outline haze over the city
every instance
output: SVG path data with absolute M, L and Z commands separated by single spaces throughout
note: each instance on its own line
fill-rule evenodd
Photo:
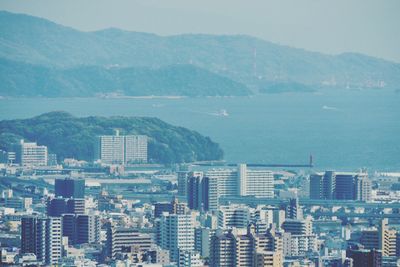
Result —
M 16 13 L 23 13 L 45 18 L 60 24 L 85 31 L 91 31 L 113 27 L 131 31 L 149 32 L 164 35 L 170 35 L 186 33 L 235 34 L 243 34 L 255 36 L 276 43 L 331 54 L 337 54 L 345 52 L 356 52 L 393 61 L 400 62 L 400 16 L 400 2 L 395 0 L 379 1 L 364 0 L 346 1 L 317 1 L 313 0 L 295 1 L 231 1 L 227 0 L 215 1 L 185 1 L 181 0 L 161 1 L 152 0 L 148 1 L 127 0 L 117 1 L 94 0 L 88 1 L 61 1 L 41 0 L 37 1 L 1 0 L 0 9 Z
M 0 266 L 171 267 L 360 267 L 399 267 L 400 263 L 400 1 L 340 0 L 266 1 L 207 0 L 203 1 L 165 0 L 59 0 L 0 0 Z

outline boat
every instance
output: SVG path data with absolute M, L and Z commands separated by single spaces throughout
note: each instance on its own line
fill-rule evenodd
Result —
M 217 114 L 219 115 L 217 116 L 222 116 L 226 117 L 230 115 L 228 113 L 225 109 L 221 109 Z

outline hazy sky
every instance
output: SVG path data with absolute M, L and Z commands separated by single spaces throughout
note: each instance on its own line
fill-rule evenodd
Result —
M 286 0 L 269 1 L 265 0 L 204 0 L 200 1 L 182 0 L 84 0 L 0 0 L 0 9 L 42 17 L 67 26 L 82 30 L 89 31 L 112 27 L 135 31 L 151 32 L 163 35 L 186 33 L 239 34 L 253 35 L 273 42 L 320 52 L 335 54 L 343 52 L 358 52 L 400 62 L 400 0 L 294 0 L 290 1 Z

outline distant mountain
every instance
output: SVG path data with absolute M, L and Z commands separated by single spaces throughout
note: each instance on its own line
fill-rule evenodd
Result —
M 223 152 L 217 143 L 215 143 L 208 137 L 203 136 L 196 132 L 182 127 L 176 127 L 156 118 L 140 117 L 95 117 L 77 118 L 65 112 L 50 112 L 39 116 L 28 119 L 16 120 L 6 120 L 0 121 L 0 149 L 8 150 L 23 137 L 28 141 L 36 141 L 40 144 L 48 146 L 50 153 L 56 153 L 60 160 L 71 157 L 79 159 L 91 161 L 94 156 L 94 143 L 97 135 L 102 135 L 113 134 L 114 129 L 120 129 L 122 134 L 143 134 L 149 137 L 148 153 L 150 162 L 163 163 L 174 163 L 189 162 L 207 160 L 220 160 L 223 156 Z
M 157 68 L 180 64 L 190 64 L 229 78 L 243 84 L 256 92 L 267 82 L 281 83 L 285 84 L 292 83 L 302 84 L 316 88 L 324 87 L 341 88 L 382 88 L 397 89 L 400 82 L 400 64 L 355 53 L 347 53 L 335 56 L 322 54 L 279 45 L 249 36 L 237 35 L 233 36 L 223 35 L 186 34 L 166 37 L 145 33 L 131 32 L 114 29 L 110 29 L 93 32 L 83 32 L 59 25 L 49 21 L 35 17 L 5 12 L 0 12 L 0 58 L 48 67 L 73 68 L 85 65 L 105 67 L 116 65 L 122 68 L 139 67 Z
M 73 96 L 91 96 L 108 94 L 112 93 L 122 95 L 133 96 L 154 95 L 211 96 L 230 96 L 247 95 L 251 93 L 244 85 L 206 70 L 190 65 L 174 65 L 153 69 L 142 67 L 130 67 L 124 68 L 116 67 L 108 68 L 97 66 L 83 66 L 66 69 L 54 68 L 0 59 L 0 96 L 44 96 L 48 97 Z
M 260 93 L 276 93 L 295 92 L 316 92 L 315 88 L 313 88 L 304 84 L 293 82 L 266 82 L 264 83 L 260 83 Z

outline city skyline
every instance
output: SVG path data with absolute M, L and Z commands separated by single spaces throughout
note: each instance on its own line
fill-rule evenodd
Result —
M 1 0 L 0 5 L 0 266 L 129 267 L 400 267 L 400 261 L 400 41 L 400 1 L 256 0 L 250 3 L 238 0 L 205 1 L 77 0 Z

